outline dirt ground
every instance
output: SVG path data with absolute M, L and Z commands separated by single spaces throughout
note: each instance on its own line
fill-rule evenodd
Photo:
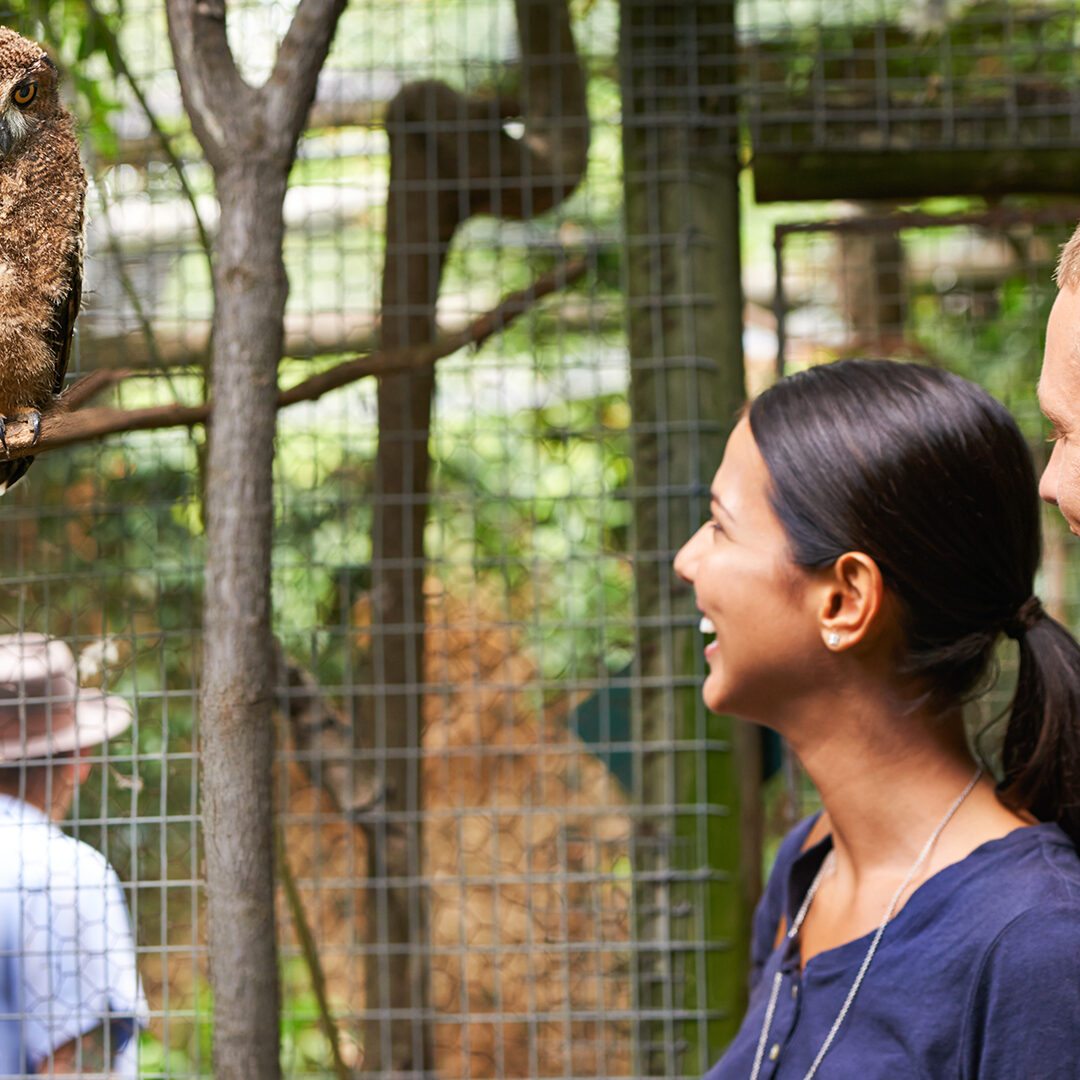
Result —
M 541 708 L 534 688 L 537 672 L 516 632 L 500 624 L 497 605 L 475 600 L 466 604 L 434 589 L 429 597 L 425 678 L 445 689 L 425 698 L 423 753 L 425 883 L 429 907 L 431 1000 L 440 1018 L 435 1025 L 436 1069 L 444 1077 L 611 1076 L 630 1072 L 629 819 L 618 783 L 566 728 L 569 700 Z M 327 794 L 296 761 L 284 763 L 284 847 L 318 951 L 346 1065 L 363 1067 L 358 1014 L 364 1009 L 364 946 L 368 938 L 362 894 L 367 854 L 363 831 L 342 819 Z M 151 1009 L 193 1003 L 195 976 L 189 948 L 142 966 Z M 286 1003 L 311 984 L 284 892 L 279 889 L 279 931 L 285 951 Z M 191 942 L 191 919 L 171 922 L 170 936 Z

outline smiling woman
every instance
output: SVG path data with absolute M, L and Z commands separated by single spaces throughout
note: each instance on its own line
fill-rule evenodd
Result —
M 675 570 L 693 585 L 705 629 L 714 629 L 703 692 L 707 706 L 771 726 L 785 736 L 822 793 L 824 813 L 796 828 L 783 845 L 753 927 L 754 986 L 744 1026 L 709 1078 L 812 1078 L 825 1061 L 830 1075 L 992 1078 L 1080 1076 L 1080 862 L 1073 842 L 1080 836 L 1080 645 L 1043 611 L 1031 590 L 1041 548 L 1035 476 L 1028 449 L 1007 410 L 975 385 L 936 369 L 885 362 L 847 361 L 794 375 L 760 396 L 733 432 L 713 485 L 711 517 L 677 554 Z M 962 705 L 983 688 L 1002 634 L 1019 643 L 1019 674 L 1003 750 L 1004 775 L 996 786 L 966 746 Z

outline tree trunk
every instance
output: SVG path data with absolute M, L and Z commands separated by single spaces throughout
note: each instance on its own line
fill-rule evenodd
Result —
M 228 45 L 225 0 L 166 0 L 170 44 L 186 110 L 214 173 L 220 212 L 214 262 L 214 313 L 205 505 L 207 547 L 200 719 L 200 759 L 210 958 L 215 1020 L 214 1057 L 217 1080 L 275 1080 L 279 1075 L 279 994 L 274 917 L 273 814 L 271 787 L 275 669 L 271 629 L 272 468 L 284 310 L 288 289 L 282 254 L 285 191 L 296 148 L 345 0 L 299 0 L 268 80 L 256 89 L 241 78 Z
M 704 1073 L 737 1028 L 745 998 L 749 913 L 757 886 L 756 742 L 732 721 L 706 713 L 700 698 L 703 664 L 693 596 L 670 568 L 674 553 L 708 515 L 706 492 L 744 393 L 741 336 L 737 127 L 735 113 L 734 2 L 621 0 L 621 49 L 628 315 L 635 492 L 634 545 L 638 635 L 635 734 L 643 743 L 634 787 L 642 805 L 634 840 L 636 935 L 637 1073 L 650 1076 Z
M 214 276 L 216 306 L 211 369 L 212 395 L 205 504 L 207 549 L 201 712 L 201 783 L 208 896 L 208 939 L 215 1000 L 215 1067 L 218 1080 L 271 1080 L 280 1075 L 278 1043 L 279 992 L 274 919 L 273 816 L 271 787 L 273 670 L 270 648 L 270 560 L 272 525 L 272 465 L 276 416 L 277 374 L 287 285 L 282 257 L 284 177 L 279 167 L 240 162 L 217 177 L 221 212 Z

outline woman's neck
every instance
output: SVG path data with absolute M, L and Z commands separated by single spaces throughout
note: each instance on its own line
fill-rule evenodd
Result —
M 975 764 L 967 748 L 960 712 L 942 718 L 923 710 L 910 710 L 884 696 L 869 701 L 864 695 L 838 707 L 836 697 L 817 716 L 806 715 L 785 734 L 822 797 L 839 867 L 845 868 L 854 884 L 867 875 L 906 872 L 939 822 L 973 775 Z M 962 857 L 985 840 L 1004 834 L 1024 822 L 999 804 L 990 781 L 985 779 L 970 795 L 939 847 L 936 863 Z

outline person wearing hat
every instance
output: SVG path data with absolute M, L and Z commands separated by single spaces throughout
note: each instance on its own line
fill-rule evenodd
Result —
M 0 1078 L 43 1074 L 136 1076 L 136 1030 L 146 1024 L 148 1012 L 138 975 L 131 926 L 119 878 L 100 852 L 63 832 L 56 823 L 66 818 L 78 787 L 91 772 L 85 752 L 126 730 L 132 722 L 131 710 L 124 699 L 78 685 L 75 659 L 66 644 L 39 634 L 0 635 Z

